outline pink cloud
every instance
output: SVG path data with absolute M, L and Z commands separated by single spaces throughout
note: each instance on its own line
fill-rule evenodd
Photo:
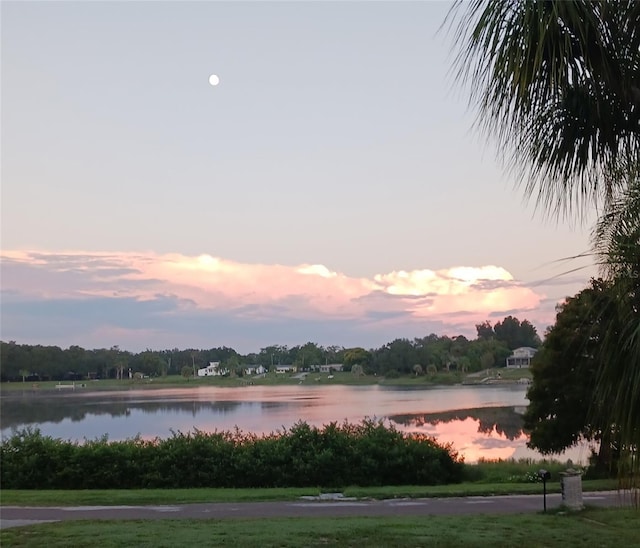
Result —
M 470 327 L 498 312 L 510 310 L 530 311 L 533 317 L 544 296 L 514 279 L 505 268 L 490 265 L 474 267 L 462 266 L 439 270 L 392 271 L 365 278 L 351 277 L 318 264 L 286 265 L 246 264 L 208 255 L 192 256 L 177 254 L 87 252 L 80 251 L 61 252 L 2 251 L 3 264 L 11 266 L 10 275 L 4 274 L 3 290 L 38 299 L 99 297 L 104 298 L 129 298 L 141 302 L 166 297 L 174 298 L 179 308 L 227 314 L 231 317 L 267 319 L 276 315 L 290 319 L 347 320 L 369 324 L 400 325 L 428 320 L 454 326 L 464 323 Z
M 465 320 L 480 321 L 493 311 L 517 309 L 534 310 L 540 303 L 542 296 L 516 282 L 508 271 L 503 268 L 491 265 L 478 267 L 454 267 L 437 271 L 423 270 L 407 272 L 401 271 L 377 275 L 373 278 L 388 294 L 411 296 L 429 296 L 434 297 L 425 304 L 421 303 L 407 306 L 407 310 L 417 317 L 425 317 L 442 319 L 458 312 L 465 311 Z

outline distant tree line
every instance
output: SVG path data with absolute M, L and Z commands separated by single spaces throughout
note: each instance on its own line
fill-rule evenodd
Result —
M 301 370 L 307 370 L 322 364 L 341 363 L 348 371 L 355 366 L 365 374 L 388 375 L 415 375 L 441 371 L 456 371 L 469 372 L 504 366 L 506 357 L 516 348 L 522 346 L 538 347 L 541 343 L 534 326 L 526 320 L 521 322 L 516 318 L 509 316 L 491 326 L 489 321 L 476 325 L 477 339 L 470 340 L 463 336 L 440 336 L 433 334 L 412 340 L 403 338 L 394 340 L 377 349 L 347 348 L 336 346 L 322 346 L 312 342 L 297 346 L 273 345 L 261 349 L 258 353 L 240 354 L 232 348 L 150 350 L 133 353 L 114 346 L 108 349 L 86 349 L 75 345 L 65 349 L 55 346 L 30 345 L 18 344 L 14 341 L 0 343 L 0 381 L 80 380 L 90 378 L 127 378 L 137 375 L 154 377 L 179 374 L 189 366 L 195 375 L 197 369 L 207 366 L 209 362 L 218 362 L 233 374 L 242 376 L 247 367 L 260 365 L 271 371 L 279 365 L 292 365 Z

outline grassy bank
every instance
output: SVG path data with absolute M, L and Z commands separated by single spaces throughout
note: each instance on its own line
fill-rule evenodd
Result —
M 94 391 L 110 391 L 140 389 L 209 387 L 224 387 L 237 388 L 249 386 L 318 385 L 373 385 L 421 387 L 442 386 L 457 384 L 484 384 L 488 382 L 496 384 L 515 382 L 523 378 L 531 378 L 530 371 L 519 369 L 495 369 L 467 375 L 456 372 L 439 372 L 435 375 L 403 376 L 395 378 L 388 378 L 372 375 L 356 376 L 349 372 L 336 372 L 331 375 L 324 373 L 309 373 L 305 375 L 268 373 L 264 376 L 254 377 L 216 377 L 186 378 L 176 375 L 143 379 L 111 379 L 72 381 L 16 382 L 5 382 L 0 385 L 0 392 L 13 393 L 49 392 L 72 393 Z M 59 388 L 58 385 L 66 385 L 68 388 Z
M 98 545 L 102 548 L 126 546 L 151 546 L 155 547 L 196 546 L 270 547 L 329 546 L 387 547 L 396 546 L 466 546 L 481 547 L 528 546 L 586 546 L 613 547 L 637 545 L 640 513 L 633 510 L 618 510 L 589 509 L 579 513 L 563 514 L 556 513 L 489 516 L 378 518 L 289 518 L 257 520 L 234 519 L 222 520 L 93 521 L 77 521 L 16 528 L 0 532 L 1 546 L 73 547 Z
M 303 496 L 315 496 L 328 491 L 315 488 L 232 489 L 214 488 L 202 488 L 198 489 L 135 489 L 83 490 L 1 490 L 0 495 L 0 504 L 20 506 L 63 506 L 94 505 L 98 506 L 139 505 L 165 505 L 212 502 L 248 502 L 290 500 L 295 500 Z M 543 486 L 538 483 L 517 483 L 495 482 L 487 483 L 467 482 L 458 484 L 433 486 L 348 487 L 338 490 L 346 496 L 367 499 L 416 498 L 503 495 L 514 494 L 540 494 Z M 584 492 L 617 489 L 617 480 L 585 480 L 583 484 Z M 546 489 L 550 493 L 560 493 L 560 482 L 549 482 Z

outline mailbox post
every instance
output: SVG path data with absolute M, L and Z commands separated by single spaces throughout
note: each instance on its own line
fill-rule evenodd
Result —
M 544 469 L 540 469 L 538 472 L 538 477 L 542 480 L 543 484 L 543 504 L 544 511 L 545 513 L 547 508 L 546 499 L 546 484 L 548 480 L 549 480 L 551 476 L 550 472 Z

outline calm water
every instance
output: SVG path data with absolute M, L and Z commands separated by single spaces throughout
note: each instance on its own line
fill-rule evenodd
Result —
M 298 420 L 319 426 L 332 422 L 358 422 L 367 417 L 386 420 L 400 430 L 430 434 L 442 442 L 450 443 L 469 463 L 481 458 L 507 458 L 540 457 L 537 453 L 526 448 L 527 437 L 522 431 L 521 413 L 527 405 L 526 388 L 520 385 L 501 386 L 443 387 L 418 390 L 375 386 L 289 386 L 273 387 L 251 386 L 236 388 L 201 387 L 173 389 L 133 390 L 118 392 L 92 392 L 80 389 L 71 393 L 46 393 L 27 391 L 21 394 L 1 394 L 0 399 L 0 426 L 3 439 L 19 428 L 30 426 L 39 428 L 43 434 L 58 438 L 82 441 L 106 435 L 114 441 L 139 435 L 144 438 L 167 437 L 174 431 L 185 432 L 196 428 L 204 431 L 231 430 L 236 427 L 245 432 L 266 433 L 289 428 Z M 574 462 L 585 461 L 589 453 L 585 446 L 565 454 L 562 458 L 572 458 Z

